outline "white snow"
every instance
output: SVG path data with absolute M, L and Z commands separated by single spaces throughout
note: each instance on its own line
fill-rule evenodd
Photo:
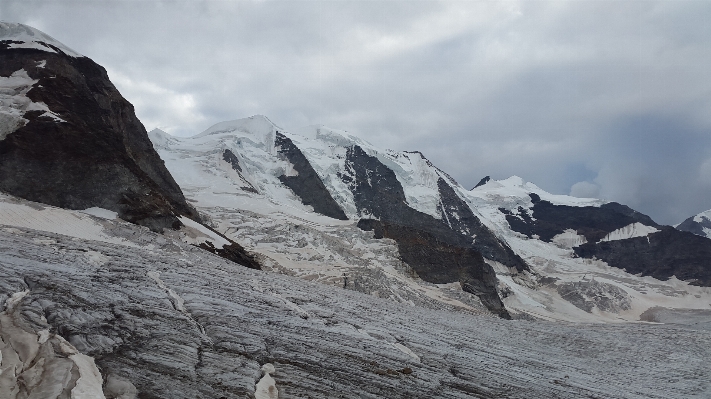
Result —
M 529 193 L 534 193 L 540 196 L 541 199 L 548 201 L 556 205 L 581 206 L 600 206 L 607 201 L 591 198 L 581 198 L 564 195 L 556 195 L 547 192 L 531 182 L 525 182 L 520 176 L 512 176 L 503 180 L 490 180 L 485 184 L 469 191 L 474 196 L 479 198 L 508 197 L 524 199 L 530 202 Z
M 101 218 L 109 220 L 113 220 L 118 218 L 117 212 L 111 211 L 103 208 L 97 207 L 91 207 L 93 208 L 88 208 L 80 212 L 91 215 Z
M 407 347 L 405 345 L 396 342 L 391 344 L 392 346 L 416 360 L 416 362 L 420 363 L 420 357 Z
M 30 291 L 29 290 L 26 290 L 18 292 L 12 294 L 5 302 L 5 311 L 9 313 L 13 311 L 16 306 L 24 297 L 28 295 Z
M 23 24 L 4 22 L 0 21 L 0 41 L 12 41 L 8 48 L 23 48 L 36 49 L 57 54 L 55 48 L 67 55 L 73 57 L 84 57 L 55 39 L 39 30 Z
M 58 122 L 66 122 L 53 112 L 42 102 L 35 103 L 28 98 L 27 94 L 39 80 L 31 79 L 23 68 L 14 72 L 9 77 L 4 77 L 0 76 L 0 140 L 3 140 L 9 134 L 28 123 L 29 121 L 23 117 L 27 111 L 44 111 L 39 117 L 48 117 Z
M 707 210 L 707 211 L 702 212 L 694 216 L 693 221 L 700 223 L 704 222 L 704 220 L 709 221 L 711 221 L 711 210 Z
M 275 372 L 275 367 L 271 363 L 267 363 L 263 365 L 261 370 L 263 371 L 264 375 L 256 385 L 255 388 L 255 399 L 278 399 L 278 390 L 276 386 L 276 382 L 270 374 Z
M 20 200 L 5 194 L 0 194 L 0 225 L 13 226 L 66 235 L 78 238 L 132 246 L 136 245 L 124 238 L 113 236 L 105 231 L 105 227 L 95 217 L 80 211 L 73 211 Z
M 659 231 L 659 230 L 653 227 L 649 226 L 636 222 L 619 229 L 613 231 L 607 234 L 600 242 L 605 242 L 610 241 L 627 239 L 637 237 L 643 237 L 648 235 Z
M 349 217 L 356 218 L 363 216 L 355 207 L 351 192 L 336 174 L 348 174 L 348 169 L 345 163 L 346 149 L 355 145 L 361 147 L 365 153 L 376 158 L 394 172 L 403 189 L 407 202 L 412 208 L 437 218 L 442 218 L 438 209 L 440 202 L 437 180 L 441 177 L 449 181 L 448 176 L 432 165 L 422 154 L 415 152 L 380 151 L 371 144 L 350 134 L 345 131 L 333 129 L 320 125 L 297 129 L 290 133 L 284 132 L 302 151 L 326 185 L 334 198 L 341 206 Z
M 102 387 L 103 383 L 103 379 L 95 363 L 93 358 L 80 353 L 75 354 L 68 356 L 77 366 L 80 376 L 71 392 L 71 399 L 105 399 Z

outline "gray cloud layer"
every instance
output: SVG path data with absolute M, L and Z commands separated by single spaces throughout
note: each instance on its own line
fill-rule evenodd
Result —
M 711 208 L 711 23 L 711 3 L 703 1 L 619 2 L 595 1 L 553 2 L 376 1 L 107 1 L 46 2 L 5 0 L 0 5 L 0 19 L 33 25 L 105 66 L 117 87 L 135 106 L 147 129 L 158 127 L 178 135 L 193 135 L 220 121 L 262 113 L 284 128 L 321 124 L 350 131 L 380 146 L 402 150 L 418 149 L 466 186 L 472 186 L 485 174 L 500 179 L 516 174 L 554 193 L 598 196 L 628 204 L 663 223 L 676 223 L 697 212 Z

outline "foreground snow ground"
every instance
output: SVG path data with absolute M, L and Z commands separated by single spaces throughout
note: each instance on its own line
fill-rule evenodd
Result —
M 690 311 L 686 316 L 657 314 L 657 319 L 668 323 L 591 324 L 537 321 L 505 321 L 494 317 L 423 308 L 278 274 L 247 269 L 182 242 L 178 237 L 166 237 L 123 222 L 66 210 L 76 218 L 102 228 L 100 241 L 5 224 L 0 229 L 0 303 L 5 304 L 13 294 L 29 291 L 18 299 L 10 301 L 4 314 L 25 333 L 41 338 L 44 330 L 63 336 L 79 353 L 92 357 L 102 378 L 106 398 L 136 398 L 136 392 L 155 398 L 202 397 L 251 397 L 268 369 L 280 397 L 347 398 L 705 398 L 711 396 L 711 374 L 708 370 L 711 336 L 708 314 Z M 31 363 L 9 371 L 2 362 L 2 381 L 26 380 Z M 75 379 L 66 382 L 73 395 L 93 389 Z M 13 345 L 12 331 L 3 324 L 2 343 Z M 49 367 L 35 381 L 57 380 Z M 58 352 L 48 355 L 60 359 L 68 355 Z

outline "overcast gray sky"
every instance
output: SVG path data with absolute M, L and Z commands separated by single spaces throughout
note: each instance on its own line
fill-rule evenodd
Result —
M 347 130 L 383 148 L 420 151 L 468 189 L 486 174 L 498 180 L 516 174 L 553 193 L 598 197 L 621 202 L 649 215 L 661 223 L 674 224 L 711 206 L 711 1 L 274 1 L 55 1 L 1 0 L 0 20 L 30 24 L 104 66 L 123 95 L 135 105 L 138 116 L 149 130 L 158 127 L 176 135 L 193 135 L 218 122 L 262 113 L 284 129 L 316 124 Z

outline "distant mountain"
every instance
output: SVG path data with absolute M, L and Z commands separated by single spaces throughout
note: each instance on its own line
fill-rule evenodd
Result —
M 711 210 L 707 210 L 691 217 L 685 220 L 681 223 L 675 226 L 677 230 L 689 232 L 707 238 L 711 238 Z
M 484 178 L 473 190 L 466 190 L 418 152 L 383 151 L 345 132 L 318 125 L 289 132 L 277 126 L 263 115 L 220 123 L 189 139 L 173 137 L 156 130 L 148 135 L 191 202 L 214 221 L 218 230 L 263 257 L 273 270 L 401 301 L 436 307 L 455 299 L 448 285 L 456 282 L 459 292 L 474 294 L 485 308 L 504 317 L 533 317 L 575 320 L 627 317 L 634 318 L 656 303 L 666 303 L 669 307 L 686 306 L 669 294 L 677 278 L 698 285 L 709 285 L 709 267 L 703 266 L 711 257 L 704 241 L 689 240 L 684 233 L 659 225 L 647 216 L 619 203 L 551 194 L 517 177 L 499 181 Z M 652 288 L 640 275 L 659 278 L 658 288 Z M 428 299 L 410 290 L 413 281 L 428 294 Z M 475 309 L 461 296 L 456 296 L 460 308 Z M 637 245 L 642 239 L 648 245 L 642 250 Z M 356 233 L 355 226 L 373 235 Z M 627 281 L 639 281 L 639 285 L 630 286 Z M 391 242 L 396 247 L 385 250 Z

